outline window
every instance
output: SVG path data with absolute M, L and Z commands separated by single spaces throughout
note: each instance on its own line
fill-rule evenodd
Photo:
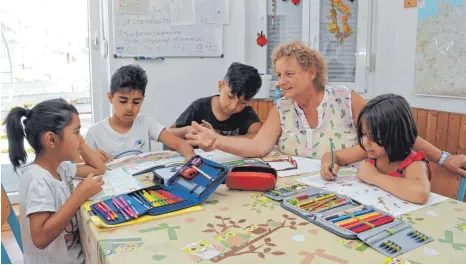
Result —
M 274 21 L 275 30 L 272 26 L 272 1 L 270 0 L 264 6 L 267 22 L 267 39 L 266 54 L 260 55 L 260 47 L 251 47 L 249 63 L 261 69 L 265 69 L 265 73 L 272 76 L 272 80 L 277 80 L 272 68 L 271 56 L 273 49 L 279 44 L 294 40 L 299 40 L 320 51 L 326 59 L 328 64 L 328 77 L 330 83 L 344 85 L 358 92 L 365 92 L 367 88 L 366 78 L 369 67 L 370 39 L 370 11 L 372 3 L 368 0 L 301 0 L 299 4 L 295 5 L 290 1 L 276 1 L 276 13 Z M 260 6 L 247 6 L 247 21 L 251 28 L 249 35 L 262 30 L 260 11 L 248 10 L 254 8 L 260 8 Z M 347 14 L 347 23 L 352 32 L 342 40 L 335 35 L 339 32 L 334 28 L 337 24 L 342 36 L 344 33 L 342 19 L 345 11 L 350 11 L 351 15 Z M 332 22 L 331 12 L 334 8 L 336 13 L 336 21 L 331 33 L 328 25 Z M 336 8 L 331 7 L 333 2 Z
M 271 75 L 273 80 L 277 79 L 272 67 L 272 62 L 271 58 L 274 48 L 279 45 L 294 40 L 299 40 L 306 41 L 302 38 L 303 28 L 303 3 L 296 5 L 289 1 L 276 1 L 276 13 L 273 20 L 272 1 L 267 1 L 267 31 L 268 35 L 267 54 L 267 70 L 266 74 Z
M 83 135 L 92 123 L 91 90 L 88 40 L 88 10 L 87 1 L 67 1 L 55 0 L 51 1 L 19 0 L 3 1 L 1 8 L 2 26 L 1 64 L 1 120 L 4 121 L 10 109 L 16 106 L 21 106 L 31 108 L 36 104 L 42 101 L 59 97 L 66 99 L 79 110 Z M 0 161 L 2 173 L 2 183 L 12 202 L 16 201 L 11 195 L 17 193 L 19 188 L 19 178 L 13 173 L 8 156 L 8 143 L 4 125 L 2 124 L 0 144 Z M 32 162 L 34 158 L 32 150 L 25 139 L 25 147 L 29 155 L 28 160 Z
M 367 61 L 368 50 L 370 21 L 369 17 L 370 1 L 366 0 L 319 0 L 311 2 L 310 46 L 320 51 L 326 59 L 328 64 L 328 79 L 330 83 L 341 84 L 353 89 L 358 92 L 365 92 L 367 88 L 366 80 L 367 70 Z

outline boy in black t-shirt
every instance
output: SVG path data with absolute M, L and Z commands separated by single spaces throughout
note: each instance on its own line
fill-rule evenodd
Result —
M 228 69 L 223 81 L 219 81 L 218 85 L 219 95 L 209 97 L 201 98 L 193 102 L 178 118 L 169 130 L 179 137 L 184 139 L 185 135 L 192 132 L 191 122 L 195 121 L 214 130 L 221 135 L 232 136 L 240 136 L 252 138 L 258 132 L 262 125 L 255 111 L 248 105 L 248 101 L 257 94 L 262 84 L 261 78 L 256 68 L 239 63 L 232 63 Z

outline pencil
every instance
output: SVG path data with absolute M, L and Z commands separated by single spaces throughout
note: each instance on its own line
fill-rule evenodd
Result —
M 207 179 L 212 180 L 212 178 L 207 174 L 203 171 L 197 167 L 193 165 L 191 166 L 198 171 L 200 173 L 206 177 Z

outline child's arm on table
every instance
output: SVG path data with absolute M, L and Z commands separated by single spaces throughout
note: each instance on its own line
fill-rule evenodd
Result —
M 430 183 L 428 179 L 428 169 L 425 161 L 415 161 L 403 170 L 403 177 L 394 177 L 380 173 L 375 166 L 367 162 L 361 164 L 358 170 L 357 177 L 362 181 L 379 187 L 401 199 L 419 204 L 424 204 L 428 201 L 430 193 Z
M 356 146 L 339 150 L 333 152 L 333 172 L 330 171 L 331 163 L 331 158 L 330 151 L 324 154 L 321 159 L 321 175 L 323 179 L 330 180 L 334 180 L 335 176 L 336 176 L 339 169 L 339 166 L 343 166 L 361 161 L 367 158 L 367 153 L 358 145 Z
M 195 155 L 195 153 L 193 147 L 187 143 L 187 142 L 171 133 L 165 129 L 160 133 L 159 140 L 160 142 L 166 145 L 169 149 L 174 150 L 178 152 L 185 157 L 186 160 L 188 160 Z

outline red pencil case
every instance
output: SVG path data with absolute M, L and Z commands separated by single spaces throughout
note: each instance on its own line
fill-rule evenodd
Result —
M 239 166 L 231 169 L 231 171 L 226 180 L 226 184 L 228 188 L 234 190 L 257 191 L 266 191 L 274 189 L 276 184 L 277 178 L 277 174 L 276 170 L 270 167 L 256 166 Z

